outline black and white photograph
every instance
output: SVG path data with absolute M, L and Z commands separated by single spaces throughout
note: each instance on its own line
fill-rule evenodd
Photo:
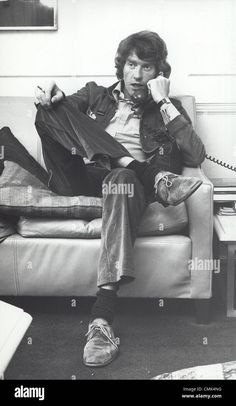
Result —
M 97 381 L 128 382 L 142 381 L 167 399 L 227 399 L 230 383 L 236 379 L 236 305 L 235 301 L 236 213 L 236 0 L 60 0 L 56 1 L 20 0 L 0 0 L 0 342 L 0 384 L 12 401 L 31 398 L 46 402 L 51 395 L 50 384 L 55 383 L 75 393 L 86 383 L 86 391 Z

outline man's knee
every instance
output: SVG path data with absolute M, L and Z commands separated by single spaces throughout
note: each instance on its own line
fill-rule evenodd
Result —
M 37 130 L 39 130 L 46 124 L 47 124 L 48 119 L 49 115 L 49 109 L 47 109 L 43 107 L 40 105 L 38 105 L 36 114 L 35 119 L 35 125 Z M 40 137 L 41 136 L 41 132 L 39 132 Z
M 41 118 L 42 115 L 47 112 L 47 109 L 39 104 L 37 106 L 36 119 L 39 118 Z

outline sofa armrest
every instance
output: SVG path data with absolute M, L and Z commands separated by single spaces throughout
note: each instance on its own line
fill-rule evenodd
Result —
M 207 292 L 205 284 L 207 284 L 209 289 L 208 292 L 211 292 L 211 282 L 212 278 L 213 262 L 212 260 L 213 256 L 212 252 L 213 248 L 213 185 L 205 175 L 200 167 L 194 168 L 184 167 L 182 175 L 187 176 L 195 176 L 201 179 L 203 183 L 195 193 L 185 201 L 188 214 L 189 226 L 189 235 L 192 241 L 192 261 L 190 271 L 191 269 L 191 279 L 195 280 L 192 285 L 194 290 L 199 289 L 199 291 L 205 291 Z M 206 293 L 206 297 L 210 297 L 211 295 Z

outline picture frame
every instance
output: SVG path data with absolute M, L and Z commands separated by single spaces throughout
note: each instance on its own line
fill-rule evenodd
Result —
M 58 16 L 58 0 L 0 0 L 0 31 L 7 31 L 36 30 L 58 30 L 57 14 Z

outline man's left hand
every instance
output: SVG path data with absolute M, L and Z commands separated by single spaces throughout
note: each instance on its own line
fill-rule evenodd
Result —
M 152 79 L 147 82 L 147 86 L 149 90 L 151 93 L 153 100 L 157 103 L 158 103 L 164 98 L 168 97 L 169 93 L 170 84 L 170 80 L 161 75 L 158 75 L 156 78 Z

